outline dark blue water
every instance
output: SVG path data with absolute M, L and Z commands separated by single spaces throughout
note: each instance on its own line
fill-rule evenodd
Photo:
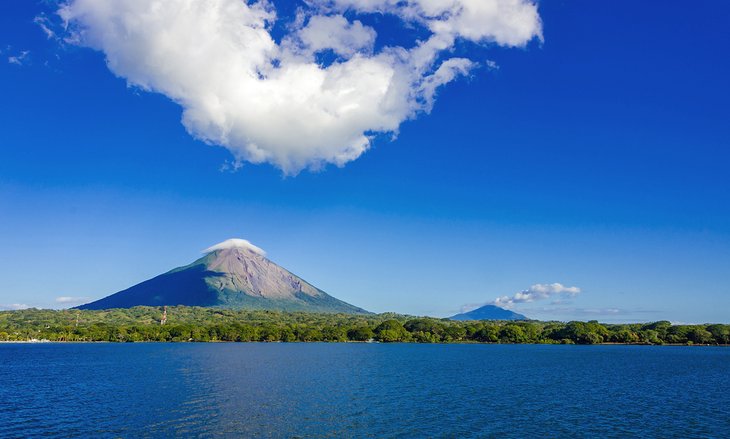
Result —
M 180 436 L 313 437 L 730 437 L 730 348 L 699 347 L 477 345 L 358 344 L 0 344 L 0 437 L 54 436 L 99 437 Z

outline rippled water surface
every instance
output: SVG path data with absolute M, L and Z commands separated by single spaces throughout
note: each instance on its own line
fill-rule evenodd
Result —
M 707 347 L 461 345 L 374 344 L 0 344 L 0 437 L 53 436 L 109 437 L 170 436 L 333 437 L 730 437 L 730 349 Z

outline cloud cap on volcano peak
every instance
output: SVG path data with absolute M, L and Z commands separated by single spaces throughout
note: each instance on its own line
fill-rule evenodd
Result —
M 241 248 L 249 250 L 260 255 L 265 256 L 266 252 L 259 247 L 254 245 L 247 240 L 238 238 L 231 238 L 209 247 L 202 251 L 204 253 L 211 253 L 219 250 L 223 250 L 237 248 Z

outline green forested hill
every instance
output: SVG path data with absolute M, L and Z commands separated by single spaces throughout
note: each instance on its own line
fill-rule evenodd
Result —
M 93 310 L 42 310 L 34 309 L 0 312 L 0 341 L 48 340 L 53 341 L 111 341 L 118 342 L 141 341 L 353 341 L 412 342 L 557 343 L 595 344 L 599 343 L 690 344 L 727 344 L 730 340 L 730 325 L 716 324 L 690 325 L 674 325 L 666 321 L 643 324 L 603 324 L 596 322 L 483 321 L 454 321 L 446 319 L 407 316 L 389 313 L 372 315 L 334 314 L 240 310 L 178 306 L 168 308 L 166 324 L 161 325 L 162 309 L 157 307 L 136 307 L 128 309 Z

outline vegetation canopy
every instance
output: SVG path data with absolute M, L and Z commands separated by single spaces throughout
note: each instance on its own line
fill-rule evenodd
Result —
M 167 322 L 161 325 L 162 308 L 141 306 L 127 309 L 89 310 L 51 310 L 33 309 L 0 312 L 0 341 L 26 341 L 31 340 L 137 342 L 151 341 L 178 342 L 197 341 L 260 342 L 335 342 L 358 341 L 439 343 L 467 342 L 490 343 L 598 344 L 603 343 L 660 344 L 728 344 L 730 340 L 730 324 L 672 325 L 669 321 L 629 324 L 603 324 L 596 321 L 583 322 L 497 321 L 458 321 L 426 317 L 415 317 L 390 313 L 365 315 L 289 312 L 254 310 L 237 310 L 179 306 L 167 308 Z

